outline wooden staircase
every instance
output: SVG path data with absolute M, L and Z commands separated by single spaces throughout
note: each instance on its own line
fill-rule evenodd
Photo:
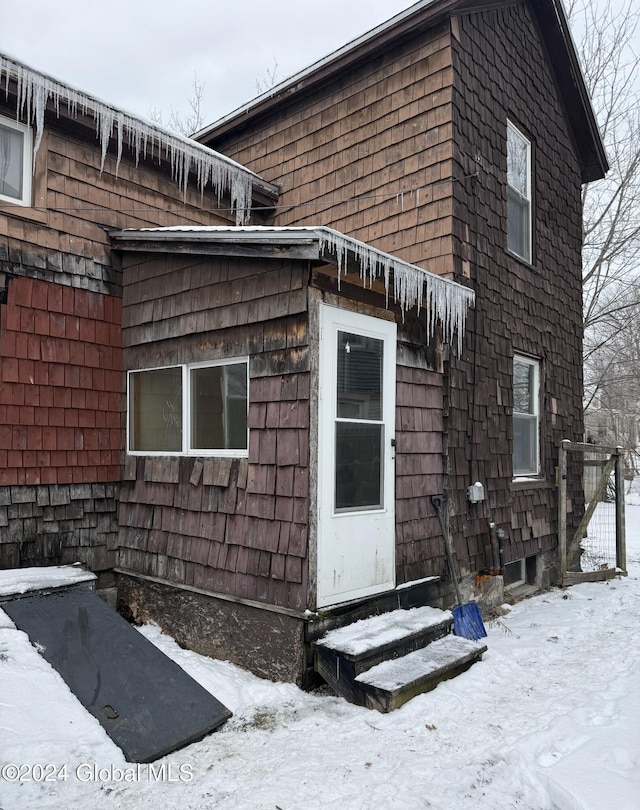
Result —
M 453 619 L 451 612 L 429 607 L 419 607 L 408 610 L 397 610 L 364 619 L 330 631 L 314 643 L 314 667 L 335 692 L 352 703 L 385 712 L 398 708 L 416 695 L 432 690 L 442 681 L 460 674 L 481 658 L 487 648 L 485 644 L 452 635 Z

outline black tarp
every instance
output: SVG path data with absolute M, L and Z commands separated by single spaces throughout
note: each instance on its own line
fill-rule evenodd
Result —
M 73 587 L 50 592 L 41 592 L 3 602 L 1 606 L 20 630 L 24 631 L 43 657 L 54 667 L 83 705 L 101 724 L 114 743 L 120 747 L 129 762 L 142 763 L 151 762 L 210 733 L 232 715 L 229 710 L 111 608 L 94 592 L 83 588 Z

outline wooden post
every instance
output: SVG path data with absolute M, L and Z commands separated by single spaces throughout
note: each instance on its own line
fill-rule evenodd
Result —
M 560 571 L 560 584 L 562 584 L 567 568 L 566 545 L 567 494 L 567 450 L 568 440 L 563 440 L 559 450 L 558 477 L 558 540 Z
M 616 460 L 615 475 L 616 507 L 616 567 L 626 574 L 626 538 L 625 515 L 624 482 L 624 451 L 622 447 L 618 447 Z

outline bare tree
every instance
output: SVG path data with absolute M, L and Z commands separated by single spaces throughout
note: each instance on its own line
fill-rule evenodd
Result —
M 273 59 L 273 65 L 265 71 L 262 79 L 256 79 L 255 84 L 258 94 L 262 94 L 276 85 L 280 80 L 278 74 L 279 65 L 274 54 Z
M 192 93 L 188 100 L 188 110 L 186 115 L 172 106 L 168 120 L 164 123 L 162 111 L 155 107 L 150 108 L 149 117 L 153 122 L 186 136 L 190 136 L 202 128 L 205 122 L 205 117 L 203 108 L 204 88 L 204 83 L 199 80 L 195 71 L 191 87 Z
M 628 472 L 637 474 L 639 467 L 638 441 L 640 437 L 640 343 L 640 292 L 636 290 L 623 297 L 618 310 L 611 313 L 608 328 L 608 340 L 592 358 L 589 366 L 590 376 L 586 390 L 585 432 L 588 439 L 624 448 Z
M 592 412 L 599 411 L 598 419 L 608 410 L 611 416 L 609 424 L 621 424 L 621 411 L 625 410 L 624 424 L 636 424 L 640 408 L 640 389 L 633 383 L 640 375 L 640 352 L 634 344 L 640 313 L 640 83 L 640 55 L 636 49 L 640 20 L 640 11 L 635 0 L 628 0 L 617 10 L 606 0 L 567 0 L 567 10 L 574 34 L 586 82 L 601 130 L 611 168 L 605 179 L 585 186 L 583 190 L 583 289 L 585 336 L 584 352 L 585 374 L 585 408 L 587 425 L 593 424 Z M 615 436 L 609 435 L 607 440 L 621 441 L 620 431 L 627 432 L 635 448 L 638 432 L 621 427 Z
M 583 192 L 584 220 L 584 285 L 585 327 L 589 329 L 606 320 L 611 312 L 615 311 L 617 299 L 635 283 L 635 270 L 640 262 L 640 98 L 638 79 L 640 69 L 640 55 L 635 52 L 634 45 L 640 22 L 640 12 L 630 0 L 618 11 L 606 0 L 569 0 L 568 14 L 578 38 L 578 49 L 585 77 L 601 130 L 611 168 L 606 179 L 585 186 Z
M 192 92 L 187 101 L 188 107 L 186 115 L 179 109 L 172 107 L 168 118 L 165 122 L 162 110 L 154 106 L 149 109 L 149 118 L 155 123 L 165 127 L 188 137 L 199 131 L 205 124 L 205 117 L 203 105 L 204 93 L 204 83 L 199 80 L 195 70 L 191 87 Z M 260 95 L 276 85 L 280 80 L 278 74 L 279 66 L 274 54 L 272 67 L 267 68 L 262 78 L 255 81 L 256 90 Z

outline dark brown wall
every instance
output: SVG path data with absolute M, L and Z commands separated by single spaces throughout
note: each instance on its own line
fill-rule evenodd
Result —
M 472 571 L 485 566 L 489 518 L 506 530 L 509 541 L 506 545 L 507 561 L 553 548 L 557 541 L 555 468 L 561 439 L 581 440 L 582 426 L 581 200 L 580 170 L 541 40 L 524 3 L 501 10 L 461 16 L 453 27 L 455 172 L 461 176 L 477 172 L 477 178 L 454 186 L 454 246 L 457 277 L 471 277 L 477 296 L 463 363 L 453 363 L 449 379 L 452 406 L 449 421 L 449 488 L 455 495 L 453 529 L 460 553 Z M 512 483 L 512 359 L 515 352 L 542 359 L 541 481 L 533 483 Z M 533 259 L 531 265 L 506 252 L 506 124 L 508 117 L 532 140 L 533 228 Z M 485 483 L 488 501 L 476 507 L 467 505 L 463 490 L 475 479 Z
M 396 400 L 396 567 L 397 584 L 445 573 L 443 547 L 438 524 L 429 497 L 442 493 L 443 477 L 443 404 L 442 375 L 425 367 L 424 358 L 420 359 L 415 353 L 400 347 L 400 362 L 397 367 Z M 398 339 L 402 342 L 402 326 Z
M 490 566 L 488 524 L 490 517 L 508 532 L 508 561 L 551 548 L 556 542 L 555 466 L 560 439 L 582 437 L 581 306 L 580 269 L 581 228 L 580 171 L 543 44 L 524 2 L 502 10 L 462 15 L 435 31 L 423 33 L 305 97 L 303 92 L 281 103 L 278 110 L 211 141 L 212 145 L 283 185 L 283 199 L 291 208 L 278 215 L 277 224 L 312 223 L 329 225 L 430 270 L 473 284 L 478 296 L 475 313 L 470 314 L 463 362 L 452 360 L 442 385 L 446 417 L 443 450 L 454 541 L 463 574 Z M 543 359 L 542 478 L 533 484 L 512 483 L 512 365 L 514 351 Z M 534 144 L 534 258 L 530 266 L 506 252 L 506 117 L 528 132 Z M 466 487 L 478 479 L 486 485 L 486 503 L 468 507 Z M 437 537 L 431 513 L 421 516 L 421 537 Z M 580 499 L 576 481 L 573 493 L 578 512 Z

